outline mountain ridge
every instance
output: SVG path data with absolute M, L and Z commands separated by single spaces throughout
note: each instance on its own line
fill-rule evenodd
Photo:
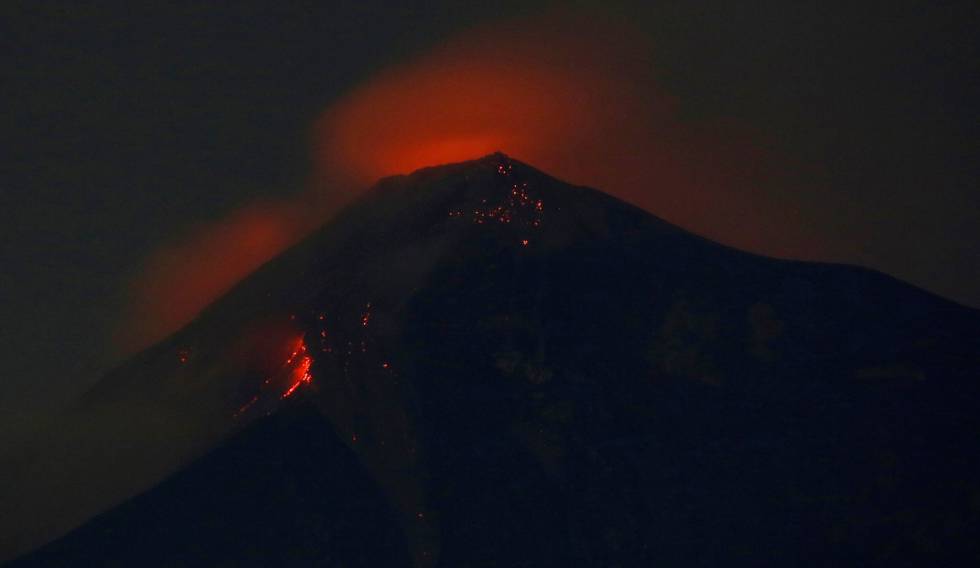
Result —
M 124 500 L 201 456 L 243 427 L 300 399 L 314 405 L 388 498 L 416 565 L 515 564 L 687 562 L 692 564 L 802 562 L 804 553 L 825 561 L 933 558 L 943 522 L 961 528 L 950 550 L 975 553 L 966 537 L 978 527 L 975 509 L 941 512 L 979 490 L 966 476 L 977 465 L 968 445 L 977 425 L 980 314 L 868 269 L 770 259 L 705 240 L 596 190 L 566 184 L 500 153 L 386 179 L 309 238 L 261 268 L 179 332 L 118 369 L 83 399 L 74 418 L 125 416 L 133 433 L 94 432 L 81 446 L 113 441 L 106 455 L 127 464 L 146 460 L 143 487 L 89 486 L 104 502 Z M 297 375 L 297 338 L 309 359 L 310 382 Z M 698 527 L 710 517 L 712 539 Z M 542 506 L 552 512 L 533 519 Z

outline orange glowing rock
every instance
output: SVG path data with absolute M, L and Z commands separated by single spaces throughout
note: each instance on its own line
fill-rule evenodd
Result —
M 258 395 L 254 395 L 248 402 L 241 406 L 235 414 L 235 418 L 243 414 L 249 409 L 258 401 L 259 397 Z
M 308 350 L 303 335 L 291 340 L 293 344 L 288 356 L 278 370 L 267 376 L 258 388 L 258 392 L 254 395 L 233 414 L 237 419 L 254 407 L 268 408 L 272 401 L 285 399 L 295 394 L 301 386 L 311 384 L 313 380 L 312 369 L 314 361 Z
M 303 384 L 308 384 L 312 382 L 312 376 L 310 371 L 312 366 L 313 360 L 308 354 L 305 342 L 302 337 L 298 340 L 298 344 L 283 367 L 289 368 L 290 384 L 280 397 L 284 399 L 290 396 Z
M 309 371 L 312 365 L 312 358 L 307 355 L 303 355 L 292 372 L 292 376 L 294 381 L 280 397 L 284 399 L 290 396 L 303 384 L 308 384 L 312 382 L 312 376 Z

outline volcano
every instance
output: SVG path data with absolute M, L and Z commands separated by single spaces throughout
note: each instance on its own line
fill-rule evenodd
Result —
M 566 184 L 501 153 L 385 179 L 316 233 L 259 269 L 182 330 L 108 374 L 44 434 L 44 453 L 23 451 L 10 463 L 14 483 L 3 489 L 5 554 L 24 553 L 10 566 L 356 566 L 949 565 L 980 557 L 980 382 L 980 314 L 874 271 L 852 266 L 797 262 L 755 256 L 697 237 L 599 191 Z

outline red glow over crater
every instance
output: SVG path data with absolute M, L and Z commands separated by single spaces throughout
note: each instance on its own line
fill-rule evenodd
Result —
M 150 256 L 134 285 L 132 306 L 118 337 L 125 351 L 136 351 L 178 329 L 237 282 L 327 219 L 333 210 L 384 175 L 408 173 L 418 168 L 473 159 L 501 150 L 543 171 L 574 183 L 596 187 L 688 229 L 733 246 L 765 254 L 815 259 L 828 257 L 825 248 L 781 197 L 794 189 L 782 174 L 799 168 L 784 157 L 771 155 L 771 143 L 757 130 L 719 119 L 694 120 L 681 114 L 679 102 L 660 87 L 653 66 L 655 50 L 647 36 L 622 22 L 610 22 L 595 14 L 575 18 L 553 13 L 537 19 L 506 21 L 462 32 L 423 56 L 386 68 L 332 103 L 315 122 L 311 131 L 315 169 L 309 193 L 275 204 L 251 204 L 197 230 Z
M 469 30 L 423 58 L 386 70 L 332 105 L 317 122 L 315 151 L 321 179 L 330 184 L 339 176 L 366 185 L 383 176 L 406 173 L 424 167 L 473 159 L 501 150 L 547 170 L 561 153 L 570 156 L 583 141 L 609 122 L 608 112 L 621 102 L 628 84 L 614 74 L 602 71 L 601 59 L 614 56 L 605 41 L 543 31 L 529 26 L 500 25 L 480 30 Z
M 769 150 L 774 145 L 762 130 L 722 117 L 691 119 L 679 100 L 663 89 L 654 64 L 658 54 L 648 35 L 622 21 L 614 21 L 595 13 L 572 17 L 550 12 L 546 17 L 499 22 L 462 32 L 421 57 L 387 68 L 331 105 L 316 122 L 313 134 L 318 186 L 324 190 L 351 185 L 365 186 L 384 176 L 408 173 L 419 168 L 477 158 L 500 151 L 569 182 L 599 188 L 681 226 L 733 246 L 767 254 L 813 259 L 822 249 L 780 196 L 794 190 L 790 177 L 800 166 Z

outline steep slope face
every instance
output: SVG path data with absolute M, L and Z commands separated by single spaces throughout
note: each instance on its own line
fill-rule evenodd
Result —
M 257 421 L 209 454 L 151 490 L 98 517 L 66 537 L 15 564 L 19 566 L 127 567 L 136 565 L 179 566 L 411 566 L 410 556 L 398 528 L 396 514 L 351 451 L 333 435 L 329 422 L 308 406 L 300 405 Z
M 166 447 L 174 463 L 200 453 L 230 430 L 300 399 L 314 404 L 390 502 L 399 529 L 417 565 L 545 565 L 892 564 L 976 555 L 980 486 L 975 482 L 980 330 L 978 314 L 862 268 L 778 261 L 745 254 L 695 237 L 595 190 L 569 186 L 501 154 L 473 162 L 434 168 L 387 180 L 311 238 L 250 277 L 187 328 L 107 379 L 83 404 L 83 408 L 132 408 L 134 401 L 165 400 L 165 415 L 181 416 L 184 443 L 173 449 L 165 428 L 133 435 L 152 442 L 130 455 L 153 457 Z M 91 529 L 74 546 L 114 546 Z M 130 503 L 128 511 L 106 517 L 128 525 L 141 508 Z M 259 462 L 268 449 L 255 443 L 249 454 Z

